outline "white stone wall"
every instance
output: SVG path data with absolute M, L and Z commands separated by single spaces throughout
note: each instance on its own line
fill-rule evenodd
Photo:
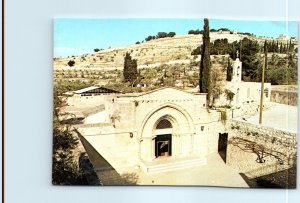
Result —
M 224 92 L 226 89 L 231 91 L 235 94 L 232 101 L 228 101 L 225 93 L 221 94 L 219 98 L 214 103 L 218 106 L 230 105 L 234 107 L 240 107 L 246 104 L 252 103 L 254 102 L 259 103 L 261 95 L 261 83 L 255 82 L 240 82 L 236 83 L 232 82 L 227 82 L 224 87 L 223 90 Z M 268 91 L 268 95 L 264 94 L 264 102 L 269 102 L 271 97 L 271 84 L 269 83 L 265 83 L 264 85 L 264 89 Z
M 67 103 L 69 106 L 84 107 L 88 107 L 103 104 L 104 102 L 105 95 L 87 96 L 81 96 L 77 94 L 72 95 L 74 96 L 68 97 L 67 98 Z
M 220 112 L 212 111 L 208 112 L 206 108 L 206 94 L 193 94 L 171 88 L 166 88 L 138 96 L 120 95 L 108 95 L 104 97 L 105 111 L 108 117 L 114 114 L 117 118 L 114 122 L 110 120 L 110 124 L 104 131 L 102 127 L 93 126 L 95 127 L 82 128 L 80 131 L 86 139 L 101 155 L 106 160 L 120 173 L 139 165 L 140 162 L 152 162 L 155 158 L 155 149 L 156 125 L 162 119 L 166 119 L 170 121 L 172 125 L 172 158 L 206 157 L 207 154 L 217 152 L 218 138 L 219 133 L 223 133 L 225 131 L 224 127 L 220 121 Z

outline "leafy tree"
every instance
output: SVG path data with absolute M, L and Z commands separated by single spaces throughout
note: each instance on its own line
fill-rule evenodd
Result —
M 220 30 L 223 31 L 231 31 L 227 28 L 221 28 L 217 30 L 220 31 Z
M 222 72 L 221 70 L 217 68 L 213 68 L 211 71 L 210 85 L 211 91 L 212 101 L 212 105 L 214 105 L 215 100 L 220 96 L 222 88 L 222 83 L 223 79 L 222 76 Z
M 145 37 L 145 41 L 149 41 L 157 38 L 154 36 L 149 35 L 146 39 Z
M 191 53 L 191 55 L 200 55 L 201 53 L 201 46 L 198 46 L 198 47 L 194 49 Z
M 231 50 L 231 47 L 229 43 L 228 44 L 228 39 L 224 38 L 226 39 L 216 39 L 212 44 L 211 42 L 210 53 L 213 55 L 217 55 L 221 54 L 222 55 L 229 54 Z
M 165 32 L 158 32 L 156 36 L 157 40 L 159 38 L 163 38 L 167 37 L 167 33 Z
M 225 93 L 227 100 L 231 101 L 230 102 L 230 104 L 233 100 L 235 93 L 234 94 L 231 90 L 227 89 L 226 88 Z
M 73 60 L 69 60 L 67 64 L 71 67 L 75 65 L 75 61 Z
M 232 45 L 232 49 L 231 54 L 230 54 L 233 59 L 236 58 L 236 50 L 240 50 L 240 58 L 243 63 L 243 79 L 248 78 L 252 81 L 258 81 L 261 71 L 258 70 L 258 67 L 262 67 L 261 66 L 260 47 L 257 41 L 252 40 L 248 38 L 244 38 L 239 42 L 233 42 Z
M 101 50 L 99 48 L 95 48 L 94 51 L 95 52 L 99 52 Z
M 205 18 L 204 21 L 204 27 L 203 40 L 203 44 L 201 52 L 200 71 L 200 77 L 199 84 L 200 92 L 203 93 L 207 93 L 207 100 L 209 101 L 210 99 L 211 89 L 210 85 L 211 81 L 211 75 L 210 71 L 211 71 L 210 52 L 210 46 L 209 27 L 209 22 L 207 18 Z
M 167 37 L 173 37 L 177 34 L 174 32 L 169 32 L 167 35 Z
M 199 29 L 195 30 L 190 30 L 189 29 L 188 34 L 195 34 L 193 35 L 203 34 L 203 30 L 200 31 Z
M 63 125 L 58 117 L 61 115 L 60 108 L 66 105 L 65 101 L 60 98 L 57 91 L 54 91 L 54 97 L 53 120 L 53 145 L 52 168 L 52 183 L 56 185 L 76 185 L 87 184 L 85 177 L 81 171 L 78 166 L 78 162 L 75 161 L 74 156 L 72 151 L 76 148 L 78 144 L 78 140 L 72 134 L 68 126 Z
M 140 42 L 138 41 L 134 44 L 140 44 Z
M 136 59 L 132 59 L 129 53 L 127 52 L 124 59 L 124 67 L 123 74 L 125 82 L 129 82 L 132 83 L 136 82 L 136 81 L 138 77 L 137 65 L 137 61 Z

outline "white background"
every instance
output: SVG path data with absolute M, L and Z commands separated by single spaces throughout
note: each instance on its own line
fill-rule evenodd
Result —
M 147 1 L 135 0 L 104 0 L 6 0 L 5 13 L 5 106 L 5 191 L 7 203 L 19 203 L 100 202 L 152 202 L 156 200 L 160 202 L 249 202 L 253 203 L 264 202 L 280 203 L 287 202 L 295 203 L 300 201 L 299 189 L 290 191 L 269 189 L 241 189 L 198 187 L 151 187 L 141 186 L 129 187 L 125 186 L 119 187 L 60 187 L 51 185 L 52 115 L 52 48 L 53 17 L 89 17 L 118 18 L 161 17 L 194 18 L 199 17 L 254 20 L 282 20 L 286 19 L 300 21 L 300 0 L 289 0 L 288 16 L 286 17 L 285 0 L 170 0 L 151 0 Z

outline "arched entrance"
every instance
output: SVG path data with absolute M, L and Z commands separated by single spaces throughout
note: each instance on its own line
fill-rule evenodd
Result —
M 163 157 L 167 157 L 172 155 L 172 125 L 170 121 L 164 118 L 165 119 L 161 119 L 156 126 L 155 135 L 155 156 L 156 158 Z
M 140 155 L 140 159 L 144 161 L 153 161 L 153 160 L 163 156 L 171 156 L 174 158 L 185 156 L 191 152 L 193 148 L 193 138 L 195 134 L 195 130 L 192 119 L 188 113 L 180 106 L 173 104 L 169 103 L 165 103 L 149 112 L 145 118 L 144 118 L 139 131 L 140 143 L 140 147 L 139 151 Z M 166 148 L 161 149 L 160 153 L 155 149 L 160 147 L 162 148 L 168 144 L 169 150 L 168 152 Z M 160 146 L 157 145 L 159 141 L 165 141 L 161 143 L 159 142 Z

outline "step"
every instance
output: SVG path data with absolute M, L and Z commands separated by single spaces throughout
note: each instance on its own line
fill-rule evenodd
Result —
M 200 158 L 186 160 L 176 161 L 172 160 L 172 162 L 166 163 L 155 164 L 155 166 L 152 162 L 151 165 L 148 165 L 144 163 L 144 169 L 145 173 L 158 173 L 176 170 L 193 167 L 203 165 L 205 165 L 207 162 L 206 158 L 202 158 L 204 157 Z

